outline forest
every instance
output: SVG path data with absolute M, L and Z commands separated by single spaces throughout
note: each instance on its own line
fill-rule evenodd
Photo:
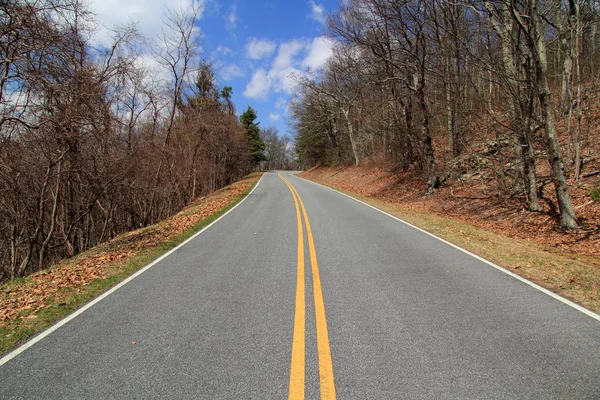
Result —
M 448 181 L 466 180 L 477 175 L 487 194 L 502 199 L 519 199 L 524 209 L 538 211 L 545 186 L 554 187 L 552 200 L 557 211 L 559 228 L 565 230 L 577 229 L 580 225 L 570 191 L 600 175 L 600 135 L 594 122 L 598 120 L 598 86 L 600 59 L 597 45 L 600 3 L 594 0 L 399 0 L 348 0 L 328 16 L 326 30 L 334 45 L 334 54 L 324 69 L 296 79 L 299 85 L 291 106 L 292 123 L 296 132 L 296 148 L 301 166 L 353 164 L 357 166 L 367 162 L 385 162 L 400 173 L 411 172 L 426 182 L 428 194 Z M 600 181 L 595 181 L 589 192 L 592 201 L 600 201 Z
M 400 173 L 411 173 L 426 184 L 428 194 L 452 181 L 470 182 L 499 199 L 518 199 L 525 209 L 535 212 L 546 208 L 546 189 L 553 187 L 551 202 L 561 229 L 570 230 L 582 227 L 571 193 L 574 189 L 589 188 L 590 201 L 600 201 L 600 145 L 598 87 L 600 60 L 597 43 L 600 8 L 598 0 L 397 0 L 347 0 L 328 16 L 325 30 L 333 45 L 333 55 L 322 70 L 310 71 L 295 77 L 298 85 L 289 109 L 293 140 L 271 128 L 258 126 L 256 113 L 250 106 L 240 115 L 232 102 L 233 87 L 219 87 L 211 61 L 202 59 L 197 9 L 168 9 L 157 37 L 143 37 L 132 24 L 113 29 L 108 44 L 97 43 L 95 17 L 80 0 L 8 0 L 0 3 L 0 193 L 0 281 L 22 277 L 105 242 L 123 232 L 144 227 L 174 214 L 199 196 L 210 193 L 257 169 L 303 169 L 317 165 L 359 165 L 382 161 Z
M 20 277 L 47 267 L 57 260 L 75 255 L 123 232 L 147 226 L 174 214 L 197 197 L 214 191 L 238 179 L 269 161 L 274 167 L 288 161 L 279 153 L 289 151 L 287 144 L 272 129 L 261 132 L 256 122 L 256 112 L 250 107 L 238 118 L 231 98 L 233 87 L 218 87 L 211 63 L 201 60 L 197 24 L 199 10 L 167 10 L 159 37 L 143 38 L 132 24 L 113 29 L 110 45 L 99 45 L 93 40 L 96 29 L 94 15 L 79 0 L 43 0 L 27 1 L 9 0 L 0 2 L 0 86 L 0 281 Z

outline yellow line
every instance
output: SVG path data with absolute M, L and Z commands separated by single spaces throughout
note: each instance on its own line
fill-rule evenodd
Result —
M 303 400 L 305 387 L 305 283 L 304 260 L 304 246 L 302 224 L 301 214 L 296 196 L 290 184 L 284 178 L 279 175 L 289 188 L 294 200 L 297 218 L 298 236 L 298 261 L 295 312 L 292 351 L 290 374 L 289 400 Z
M 314 241 L 310 224 L 306 210 L 302 200 L 295 188 L 292 187 L 298 198 L 304 215 L 304 219 L 307 232 L 312 272 L 315 309 L 318 356 L 319 362 L 320 387 L 322 400 L 328 399 L 332 400 L 336 398 L 333 370 L 326 318 L 324 303 L 319 272 Z
M 314 240 L 307 212 L 300 196 L 296 189 L 284 177 L 279 176 L 285 181 L 296 196 L 300 204 L 304 217 L 307 233 L 312 274 L 316 324 L 317 346 L 319 365 L 320 386 L 321 398 L 323 400 L 335 399 L 336 397 L 332 362 L 331 353 L 326 320 L 326 316 L 321 284 Z

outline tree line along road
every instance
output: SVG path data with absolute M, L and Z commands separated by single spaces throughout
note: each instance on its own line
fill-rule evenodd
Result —
M 586 312 L 436 238 L 346 196 L 288 173 L 267 173 L 246 200 L 219 221 L 132 280 L 22 352 L 6 354 L 0 363 L 0 398 L 91 398 L 289 399 L 511 398 L 600 398 L 600 316 Z

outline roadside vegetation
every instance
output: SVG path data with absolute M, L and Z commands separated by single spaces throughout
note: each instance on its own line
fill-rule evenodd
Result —
M 511 202 L 517 199 L 521 208 L 536 213 L 549 224 L 563 230 L 587 229 L 600 234 L 597 192 L 600 174 L 600 138 L 598 101 L 600 69 L 600 3 L 595 0 L 496 0 L 484 1 L 406 0 L 402 1 L 352 0 L 343 2 L 327 18 L 327 31 L 335 51 L 323 70 L 297 78 L 299 85 L 291 110 L 298 156 L 305 169 L 317 165 L 360 165 L 371 162 L 385 163 L 400 176 L 408 172 L 426 184 L 424 191 L 432 194 L 442 186 L 461 186 L 458 196 Z M 574 191 L 584 191 L 586 196 L 574 196 Z M 587 209 L 594 209 L 593 218 L 588 218 Z
M 156 224 L 117 236 L 109 241 L 74 257 L 60 262 L 51 268 L 38 272 L 26 277 L 7 282 L 0 286 L 0 354 L 8 350 L 84 304 L 91 299 L 124 279 L 188 238 L 212 222 L 242 200 L 255 186 L 262 174 L 254 173 L 245 178 L 207 196 L 199 198 L 174 216 Z
M 500 0 L 478 1 L 408 0 L 402 1 L 347 0 L 328 15 L 326 32 L 333 44 L 333 55 L 322 70 L 297 78 L 299 85 L 290 108 L 296 135 L 296 150 L 303 169 L 319 166 L 303 174 L 308 178 L 366 198 L 369 202 L 526 277 L 593 310 L 600 311 L 600 102 L 600 3 L 596 0 Z
M 141 37 L 134 25 L 120 27 L 100 41 L 93 39 L 96 25 L 93 15 L 80 0 L 0 1 L 0 71 L 0 212 L 0 282 L 17 279 L 44 269 L 128 231 L 146 227 L 173 215 L 199 196 L 206 195 L 247 175 L 264 159 L 265 146 L 255 123 L 256 113 L 249 106 L 240 122 L 231 99 L 233 87 L 217 85 L 212 65 L 200 57 L 200 39 L 197 24 L 199 9 L 166 9 L 159 36 L 151 38 Z

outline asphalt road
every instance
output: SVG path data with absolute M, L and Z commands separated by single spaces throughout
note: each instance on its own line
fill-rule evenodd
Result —
M 529 398 L 600 399 L 600 321 L 449 245 L 343 195 L 286 173 L 291 189 L 276 173 L 268 173 L 249 197 L 223 219 L 160 262 L 0 367 L 0 398 L 68 398 L 281 399 L 301 393 L 308 399 L 337 395 L 338 399 L 454 399 Z M 302 206 L 307 214 L 312 235 L 308 231 Z M 304 255 L 298 259 L 299 241 Z

